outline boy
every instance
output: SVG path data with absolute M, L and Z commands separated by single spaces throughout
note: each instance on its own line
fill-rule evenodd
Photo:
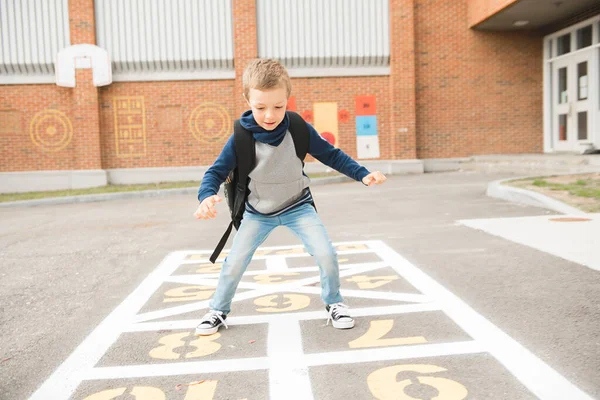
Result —
M 217 332 L 221 325 L 227 326 L 225 322 L 237 287 L 255 251 L 264 241 L 272 230 L 280 225 L 287 226 L 301 239 L 308 252 L 315 257 L 320 270 L 322 297 L 333 326 L 340 329 L 348 329 L 354 327 L 354 321 L 349 315 L 339 290 L 340 286 L 337 254 L 315 209 L 309 187 L 310 179 L 304 175 L 302 161 L 297 157 L 291 135 L 288 130 L 290 120 L 286 115 L 286 105 L 291 92 L 291 82 L 285 67 L 276 60 L 268 59 L 258 59 L 249 63 L 243 75 L 243 95 L 251 109 L 242 114 L 240 121 L 243 127 L 252 133 L 256 142 L 256 161 L 254 169 L 250 173 L 249 193 L 242 222 L 234 239 L 231 249 L 223 263 L 215 293 L 210 303 L 210 310 L 201 320 L 196 330 L 196 335 L 209 335 Z M 198 194 L 200 204 L 194 214 L 197 219 L 213 219 L 217 213 L 215 205 L 222 200 L 217 194 L 219 187 L 236 165 L 234 142 L 232 134 L 215 162 L 205 173 Z M 339 149 L 334 147 L 321 137 L 311 125 L 307 124 L 310 132 L 309 154 L 325 164 L 368 186 L 383 183 L 387 178 L 379 171 L 371 173 Z

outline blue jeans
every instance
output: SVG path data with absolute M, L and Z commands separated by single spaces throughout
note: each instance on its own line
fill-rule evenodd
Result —
M 339 269 L 336 252 L 320 219 L 313 206 L 309 204 L 304 204 L 277 216 L 264 216 L 245 212 L 242 223 L 233 241 L 232 247 L 223 264 L 215 293 L 210 303 L 210 309 L 221 311 L 227 315 L 230 311 L 231 303 L 238 285 L 255 251 L 266 239 L 271 231 L 279 226 L 285 226 L 292 230 L 294 234 L 300 238 L 309 254 L 315 257 L 320 270 L 321 289 L 322 289 L 321 297 L 325 304 L 331 304 L 343 301 L 340 291 Z

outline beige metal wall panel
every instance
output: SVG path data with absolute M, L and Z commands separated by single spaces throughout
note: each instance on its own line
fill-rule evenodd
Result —
M 232 0 L 95 0 L 97 39 L 97 45 L 109 51 L 113 68 L 113 80 L 118 81 L 141 80 L 220 79 L 234 79 L 233 57 Z
M 0 84 L 45 83 L 54 83 L 54 60 L 58 51 L 70 45 L 69 30 L 68 0 L 2 0 L 0 4 Z
M 294 72 L 303 71 L 309 75 L 328 74 L 327 71 L 347 71 L 343 74 L 353 75 L 352 70 L 372 71 L 378 74 L 389 74 L 390 41 L 389 12 L 388 0 L 257 0 L 257 14 L 258 46 L 259 56 L 279 59 L 289 68 L 292 76 L 301 76 Z

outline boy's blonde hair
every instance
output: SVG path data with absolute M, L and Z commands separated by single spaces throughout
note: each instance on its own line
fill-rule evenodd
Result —
M 286 89 L 288 99 L 291 93 L 291 82 L 286 68 L 278 61 L 274 59 L 257 59 L 252 61 L 247 65 L 243 74 L 243 92 L 246 99 L 248 99 L 248 94 L 250 89 L 266 90 L 281 87 Z

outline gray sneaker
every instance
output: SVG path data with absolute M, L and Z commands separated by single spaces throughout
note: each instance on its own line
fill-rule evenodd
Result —
M 194 334 L 203 336 L 210 335 L 216 333 L 222 324 L 227 329 L 229 328 L 225 322 L 227 315 L 220 311 L 211 310 L 204 315 L 196 329 Z
M 329 315 L 328 317 L 327 324 L 328 325 L 330 320 L 334 328 L 343 329 L 349 329 L 354 327 L 354 321 L 352 317 L 350 317 L 347 310 L 349 307 L 342 303 L 334 303 L 336 304 L 327 305 L 326 309 Z

